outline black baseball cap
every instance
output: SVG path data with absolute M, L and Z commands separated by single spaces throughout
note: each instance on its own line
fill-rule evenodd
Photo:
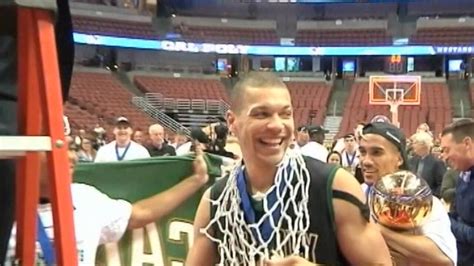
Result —
M 299 126 L 297 129 L 298 132 L 307 132 L 308 130 L 308 126 L 306 125 L 301 125 L 303 126 Z
M 364 126 L 362 130 L 362 135 L 369 134 L 376 134 L 383 137 L 389 141 L 396 146 L 399 151 L 401 155 L 404 163 L 400 166 L 400 170 L 408 170 L 408 158 L 406 150 L 407 143 L 406 138 L 403 132 L 399 128 L 394 125 L 390 123 L 382 122 L 373 122 Z
M 328 133 L 329 131 L 325 129 L 321 126 L 317 125 L 312 125 L 307 128 L 309 134 L 316 134 L 320 133 L 321 134 Z
M 127 125 L 127 126 L 131 127 L 131 123 L 130 122 L 126 117 L 122 116 L 120 118 L 119 116 L 116 120 L 115 126 L 123 125 Z

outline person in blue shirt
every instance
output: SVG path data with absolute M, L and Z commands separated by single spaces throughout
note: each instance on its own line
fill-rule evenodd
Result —
M 455 206 L 454 211 L 450 213 L 452 229 L 457 241 L 458 257 L 458 265 L 474 265 L 474 179 L 473 175 L 474 165 L 474 119 L 462 119 L 453 123 L 444 129 L 442 133 L 441 145 L 442 149 L 442 157 L 456 170 L 460 171 L 460 175 L 457 183 L 454 202 Z

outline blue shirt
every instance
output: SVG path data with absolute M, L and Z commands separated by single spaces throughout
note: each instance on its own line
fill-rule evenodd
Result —
M 457 183 L 455 199 L 455 208 L 456 214 L 451 218 L 452 230 L 457 240 L 458 256 L 458 261 L 459 265 L 474 265 L 474 176 L 473 178 L 474 170 L 473 166 L 469 171 L 461 173 Z

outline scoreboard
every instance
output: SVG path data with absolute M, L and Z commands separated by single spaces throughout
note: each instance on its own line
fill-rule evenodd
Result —
M 406 73 L 407 68 L 406 67 L 406 56 L 396 55 L 392 55 L 385 58 L 385 72 L 393 74 L 401 74 Z

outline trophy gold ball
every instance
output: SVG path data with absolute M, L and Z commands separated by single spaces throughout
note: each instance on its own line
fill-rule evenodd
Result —
M 369 193 L 369 205 L 372 215 L 376 222 L 395 230 L 407 230 L 416 228 L 421 226 L 430 214 L 432 209 L 433 202 L 431 189 L 424 179 L 418 177 L 414 174 L 408 171 L 399 171 L 385 176 L 384 176 L 373 185 Z

